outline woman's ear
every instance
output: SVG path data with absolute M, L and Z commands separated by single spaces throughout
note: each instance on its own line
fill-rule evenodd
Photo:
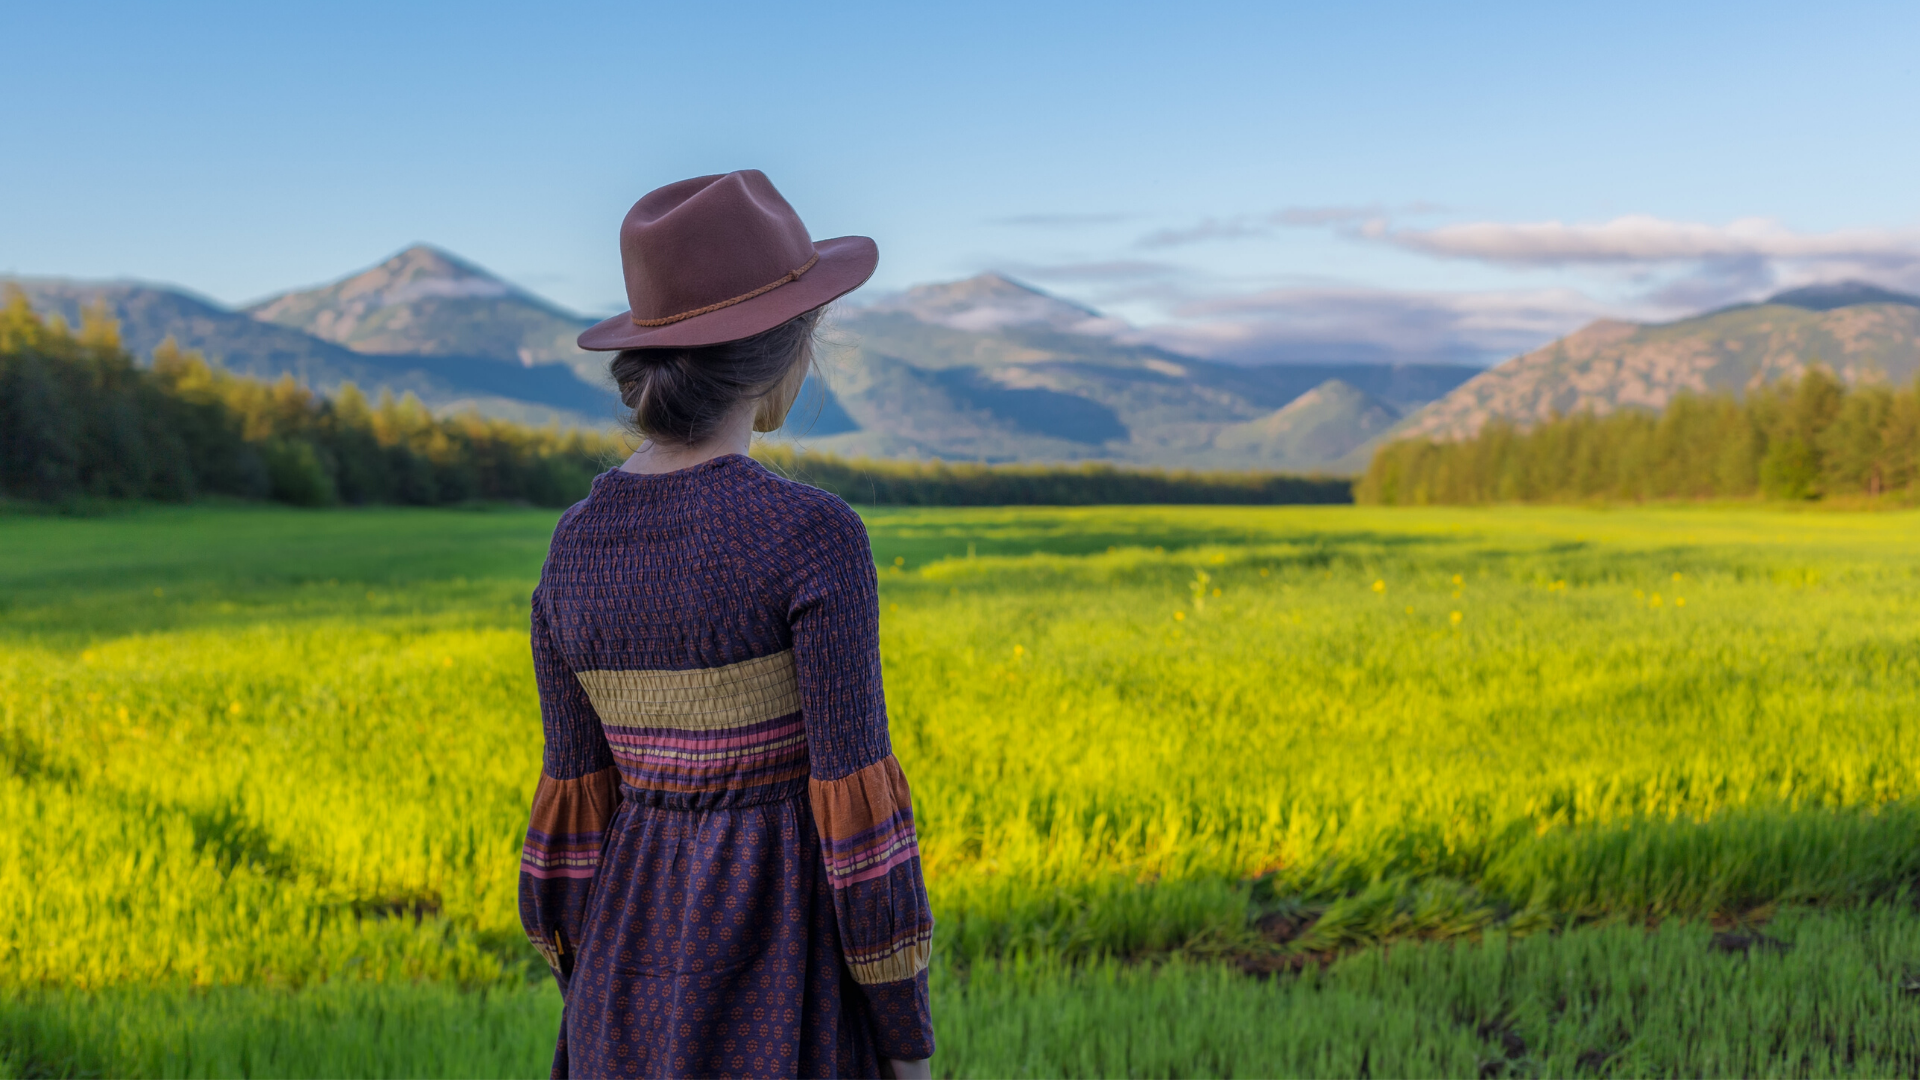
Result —
M 783 425 L 803 386 L 806 378 L 812 368 L 812 360 L 809 349 L 809 355 L 793 365 L 786 375 L 760 398 L 755 411 L 753 430 L 762 433 L 775 431 Z

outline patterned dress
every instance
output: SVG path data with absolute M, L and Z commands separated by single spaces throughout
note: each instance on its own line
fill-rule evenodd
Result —
M 926 982 L 932 932 L 906 781 L 890 750 L 878 654 L 876 573 L 862 521 L 836 496 L 774 476 L 745 456 L 731 455 L 663 476 L 608 472 L 560 519 L 532 606 L 532 644 L 546 743 L 522 864 L 519 901 L 525 931 L 553 968 L 566 1001 L 554 1076 L 872 1076 L 882 1058 L 923 1059 L 934 1051 Z

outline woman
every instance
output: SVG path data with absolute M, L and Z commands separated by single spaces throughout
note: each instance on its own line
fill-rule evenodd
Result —
M 932 934 L 906 782 L 890 751 L 878 654 L 876 574 L 862 521 L 838 497 L 773 475 L 746 456 L 752 432 L 780 426 L 810 366 L 812 335 L 824 305 L 864 283 L 878 262 L 874 241 L 860 236 L 813 242 L 799 218 L 761 172 L 745 171 L 672 183 L 643 197 L 625 217 L 620 239 L 630 310 L 582 333 L 581 348 L 619 351 L 610 368 L 644 445 L 560 519 L 532 606 L 532 647 L 545 733 L 544 758 L 521 869 L 521 917 L 529 936 L 553 968 L 566 1001 L 554 1075 L 925 1076 L 933 1045 L 926 977 Z

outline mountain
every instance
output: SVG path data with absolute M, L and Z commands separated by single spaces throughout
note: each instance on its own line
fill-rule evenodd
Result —
M 83 306 L 101 299 L 120 324 L 122 340 L 132 354 L 143 359 L 168 335 L 236 374 L 271 381 L 287 375 L 324 393 L 351 381 L 371 395 L 413 393 L 438 413 L 468 410 L 521 423 L 606 427 L 614 413 L 611 393 L 586 384 L 564 365 L 530 366 L 481 357 L 404 355 L 358 352 L 294 329 L 257 319 L 175 289 L 122 282 L 88 282 L 32 278 L 11 280 L 40 312 L 60 314 L 76 326 Z
M 1856 282 L 1791 290 L 1754 305 L 1745 305 L 1655 326 L 1607 319 L 1483 372 L 1409 418 L 1392 434 L 1447 439 L 1469 436 L 1494 417 L 1524 425 L 1550 416 L 1585 411 L 1603 414 L 1626 408 L 1663 409 L 1677 394 L 1720 392 L 1736 394 L 1802 373 L 1811 364 L 1824 364 L 1845 382 L 1906 382 L 1920 373 L 1920 300 Z
M 1402 414 L 1390 405 L 1340 379 L 1329 379 L 1265 417 L 1224 428 L 1214 436 L 1213 445 L 1225 455 L 1276 462 L 1309 461 L 1335 464 L 1394 426 Z M 1364 469 L 1364 459 L 1357 466 Z
M 1126 341 L 1125 324 L 994 273 L 962 281 L 921 287 L 836 314 L 822 362 L 833 401 L 845 415 L 844 428 L 803 430 L 797 440 L 811 448 L 852 455 L 1015 461 L 1101 460 L 1154 466 L 1323 470 L 1403 413 L 1441 396 L 1478 370 L 1444 365 L 1315 364 L 1250 367 L 1208 361 Z M 1280 421 L 1273 414 L 1331 380 L 1342 381 Z M 1249 425 L 1266 421 L 1277 425 L 1268 435 Z M 1348 393 L 1368 399 L 1357 406 Z
M 1798 307 L 1813 311 L 1828 311 L 1843 307 L 1877 303 L 1892 303 L 1920 307 L 1920 297 L 1897 292 L 1859 281 L 1847 281 L 1842 283 L 1813 285 L 1781 292 L 1764 302 L 1768 304 Z
M 564 362 L 592 385 L 604 379 L 605 359 L 578 349 L 573 340 L 594 321 L 563 310 L 459 258 L 428 245 L 414 245 L 371 268 L 320 288 L 284 293 L 245 309 L 258 320 L 295 329 L 362 353 L 476 357 L 533 365 Z
M 1125 324 L 1086 307 L 1055 297 L 992 271 L 959 282 L 916 286 L 896 296 L 882 298 L 864 306 L 867 312 L 902 312 L 921 322 L 965 331 L 988 332 L 1011 327 L 1034 327 L 1077 333 L 1102 333 L 1123 328 Z
M 1199 359 L 1131 341 L 1127 324 L 997 274 L 920 287 L 837 312 L 824 335 L 820 378 L 809 379 L 785 437 L 811 448 L 847 454 L 1008 462 L 1096 460 L 1152 466 L 1360 471 L 1353 451 L 1398 417 L 1455 389 L 1478 370 L 1448 365 L 1301 364 L 1242 366 Z M 91 297 L 106 299 L 134 353 L 144 356 L 167 334 L 236 372 L 269 380 L 288 375 L 327 393 L 350 380 L 368 392 L 414 393 L 438 413 L 469 409 L 526 422 L 611 427 L 618 413 L 602 354 L 582 353 L 571 342 L 588 322 L 448 253 L 420 244 L 328 286 L 288 292 L 236 312 L 172 289 L 120 283 L 22 281 L 36 307 L 74 317 Z

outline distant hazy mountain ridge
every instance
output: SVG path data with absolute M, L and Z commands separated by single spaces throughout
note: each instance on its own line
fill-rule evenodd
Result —
M 824 358 L 835 402 L 848 418 L 841 428 L 800 432 L 803 446 L 852 455 L 1008 461 L 1098 460 L 1157 466 L 1359 471 L 1366 460 L 1354 452 L 1406 411 L 1436 399 L 1475 372 L 1455 366 L 1339 364 L 1244 366 L 1204 360 L 1129 341 L 1127 324 L 994 273 L 961 281 L 920 287 L 840 312 L 830 336 L 842 345 Z M 1341 384 L 1300 400 L 1332 379 Z
M 1126 327 L 1124 323 L 1093 310 L 1036 290 L 991 271 L 959 282 L 916 286 L 895 297 L 882 298 L 861 309 L 867 312 L 901 312 L 925 323 L 974 332 L 989 332 L 1010 327 L 1034 327 L 1066 332 L 1100 334 Z

